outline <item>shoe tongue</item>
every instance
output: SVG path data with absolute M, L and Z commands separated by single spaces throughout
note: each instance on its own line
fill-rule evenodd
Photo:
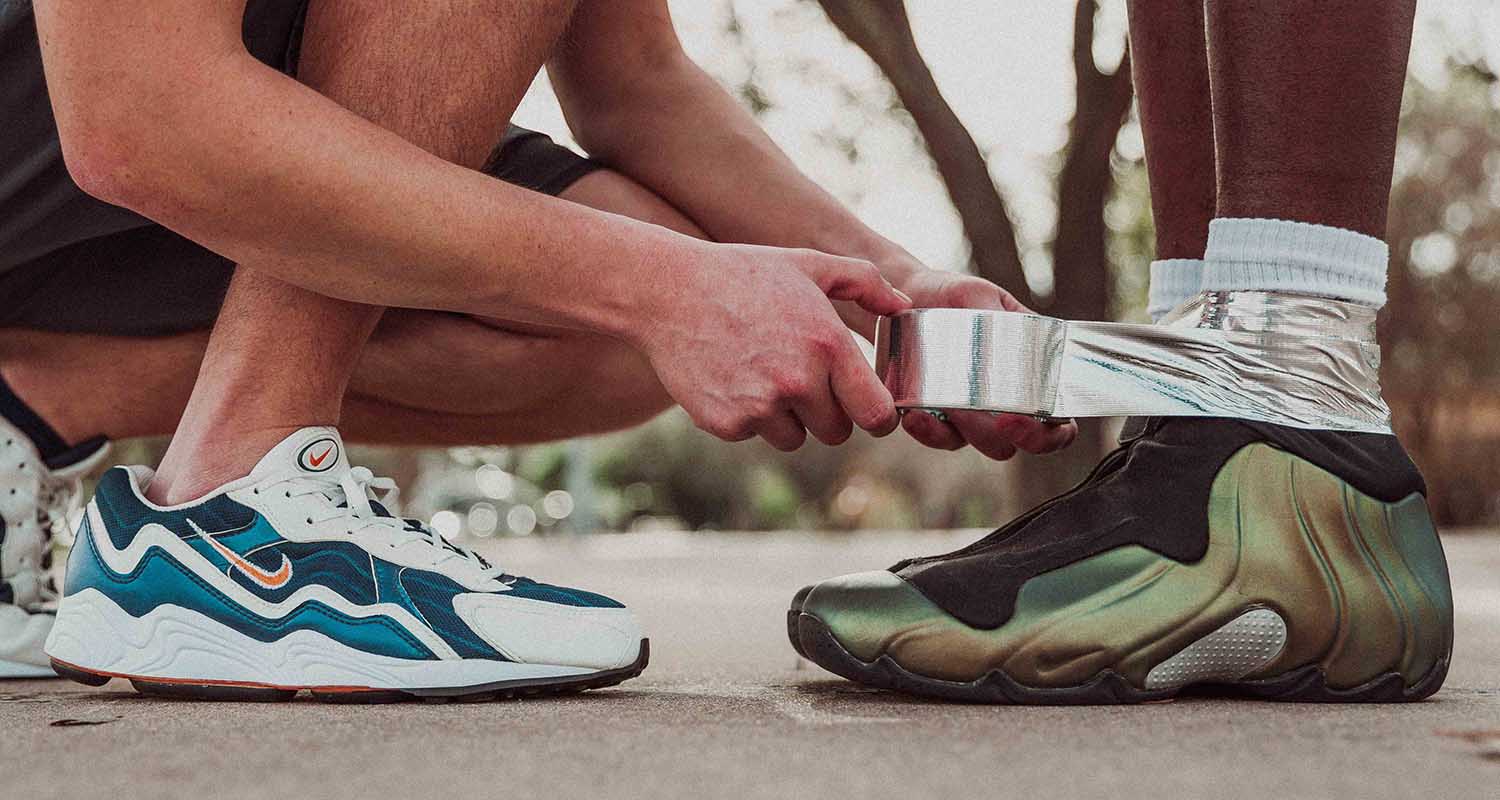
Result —
M 300 472 L 310 476 L 325 475 L 336 478 L 350 469 L 339 434 L 335 428 L 323 426 L 312 426 L 298 430 L 284 439 L 264 456 L 252 470 L 251 475 L 256 477 L 293 472 Z

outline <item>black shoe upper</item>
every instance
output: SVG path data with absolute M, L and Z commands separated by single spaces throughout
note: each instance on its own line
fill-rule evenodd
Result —
M 1208 542 L 1208 496 L 1223 463 L 1246 445 L 1263 442 L 1298 456 L 1340 477 L 1364 494 L 1389 503 L 1426 490 L 1422 477 L 1394 435 L 1305 430 L 1242 420 L 1191 418 L 1152 418 L 1135 427 L 1132 438 L 1107 456 L 1081 485 L 1025 513 L 974 544 L 948 554 L 904 561 L 890 569 L 956 618 L 976 628 L 994 629 L 1010 619 L 1020 587 L 1030 578 L 1124 545 L 1139 545 L 1179 562 L 1192 563 L 1204 556 Z

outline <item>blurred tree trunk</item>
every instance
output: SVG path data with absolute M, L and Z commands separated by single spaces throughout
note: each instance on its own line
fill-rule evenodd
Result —
M 1075 76 L 1075 111 L 1071 120 L 1056 192 L 1058 219 L 1053 245 L 1054 298 L 1047 310 L 1050 315 L 1068 319 L 1108 320 L 1111 315 L 1113 281 L 1108 253 L 1108 230 L 1104 212 L 1113 183 L 1111 158 L 1119 133 L 1129 113 L 1133 95 L 1128 48 L 1114 72 L 1104 73 L 1092 55 L 1097 0 L 1079 0 L 1075 7 L 1073 57 Z M 1079 436 L 1072 448 L 1049 460 L 1054 466 L 1032 477 L 1030 469 L 1017 491 L 1028 506 L 1055 495 L 1082 478 L 1106 446 L 1103 420 L 1079 420 Z
M 943 98 L 914 40 L 903 0 L 818 0 L 837 28 L 869 55 L 890 82 L 920 130 L 959 213 L 972 248 L 976 273 L 1004 286 L 1030 307 L 1039 305 L 1024 281 L 1013 224 L 976 143 Z M 1092 56 L 1097 0 L 1078 0 L 1075 11 L 1073 45 L 1076 103 L 1057 186 L 1058 221 L 1053 245 L 1054 295 L 1045 309 L 1050 315 L 1076 319 L 1109 319 L 1112 281 L 1107 251 L 1108 233 L 1104 213 L 1113 179 L 1110 157 L 1133 98 L 1128 52 L 1114 72 L 1104 72 Z M 1065 454 L 1032 461 L 1016 473 L 1013 491 L 1027 507 L 1060 491 L 1083 476 L 1103 448 L 1101 422 L 1082 421 L 1079 441 Z
M 1048 313 L 1064 318 L 1101 320 L 1110 318 L 1110 268 L 1107 251 L 1108 235 L 1104 211 L 1113 182 L 1110 160 L 1120 130 L 1127 117 L 1133 97 L 1128 50 L 1115 71 L 1105 74 L 1093 58 L 1095 0 L 1081 0 L 1077 3 L 1074 23 L 1073 60 L 1075 72 L 1075 112 L 1070 124 L 1057 190 L 1058 220 L 1053 249 L 1055 295 Z
M 890 82 L 921 133 L 960 218 L 970 246 L 974 272 L 1008 289 L 1023 303 L 1034 307 L 1036 301 L 1025 280 L 1013 225 L 1003 199 L 990 176 L 986 162 L 978 146 L 940 92 L 914 41 L 903 0 L 818 0 L 830 19 L 844 35 L 867 53 Z

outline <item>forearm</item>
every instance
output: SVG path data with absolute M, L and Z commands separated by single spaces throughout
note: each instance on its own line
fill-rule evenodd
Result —
M 196 89 L 138 105 L 141 118 L 112 128 L 108 158 L 84 158 L 79 177 L 107 199 L 131 208 L 236 261 L 253 264 L 287 281 L 330 296 L 371 304 L 446 309 L 621 335 L 633 329 L 652 299 L 646 289 L 662 265 L 688 263 L 692 259 L 663 255 L 700 245 L 677 234 L 515 188 L 437 158 L 245 56 L 202 65 L 194 77 Z
M 837 200 L 802 173 L 758 126 L 752 116 L 684 55 L 654 65 L 649 73 L 632 76 L 627 91 L 587 92 L 585 81 L 559 81 L 557 89 L 581 143 L 589 152 L 657 192 L 692 219 L 715 239 L 811 249 L 871 260 L 897 285 L 918 265 L 902 248 L 871 230 Z

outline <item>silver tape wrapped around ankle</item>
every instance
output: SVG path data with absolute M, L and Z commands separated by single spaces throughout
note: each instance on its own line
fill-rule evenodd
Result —
M 1207 292 L 1181 306 L 1157 325 L 1070 321 L 1022 313 L 959 309 L 922 309 L 880 319 L 877 331 L 876 368 L 899 408 L 964 409 L 1012 412 L 1052 418 L 1115 416 L 1191 416 L 1240 418 L 1308 429 L 1390 433 L 1389 410 L 1380 396 L 1374 308 L 1320 298 L 1266 292 Z

